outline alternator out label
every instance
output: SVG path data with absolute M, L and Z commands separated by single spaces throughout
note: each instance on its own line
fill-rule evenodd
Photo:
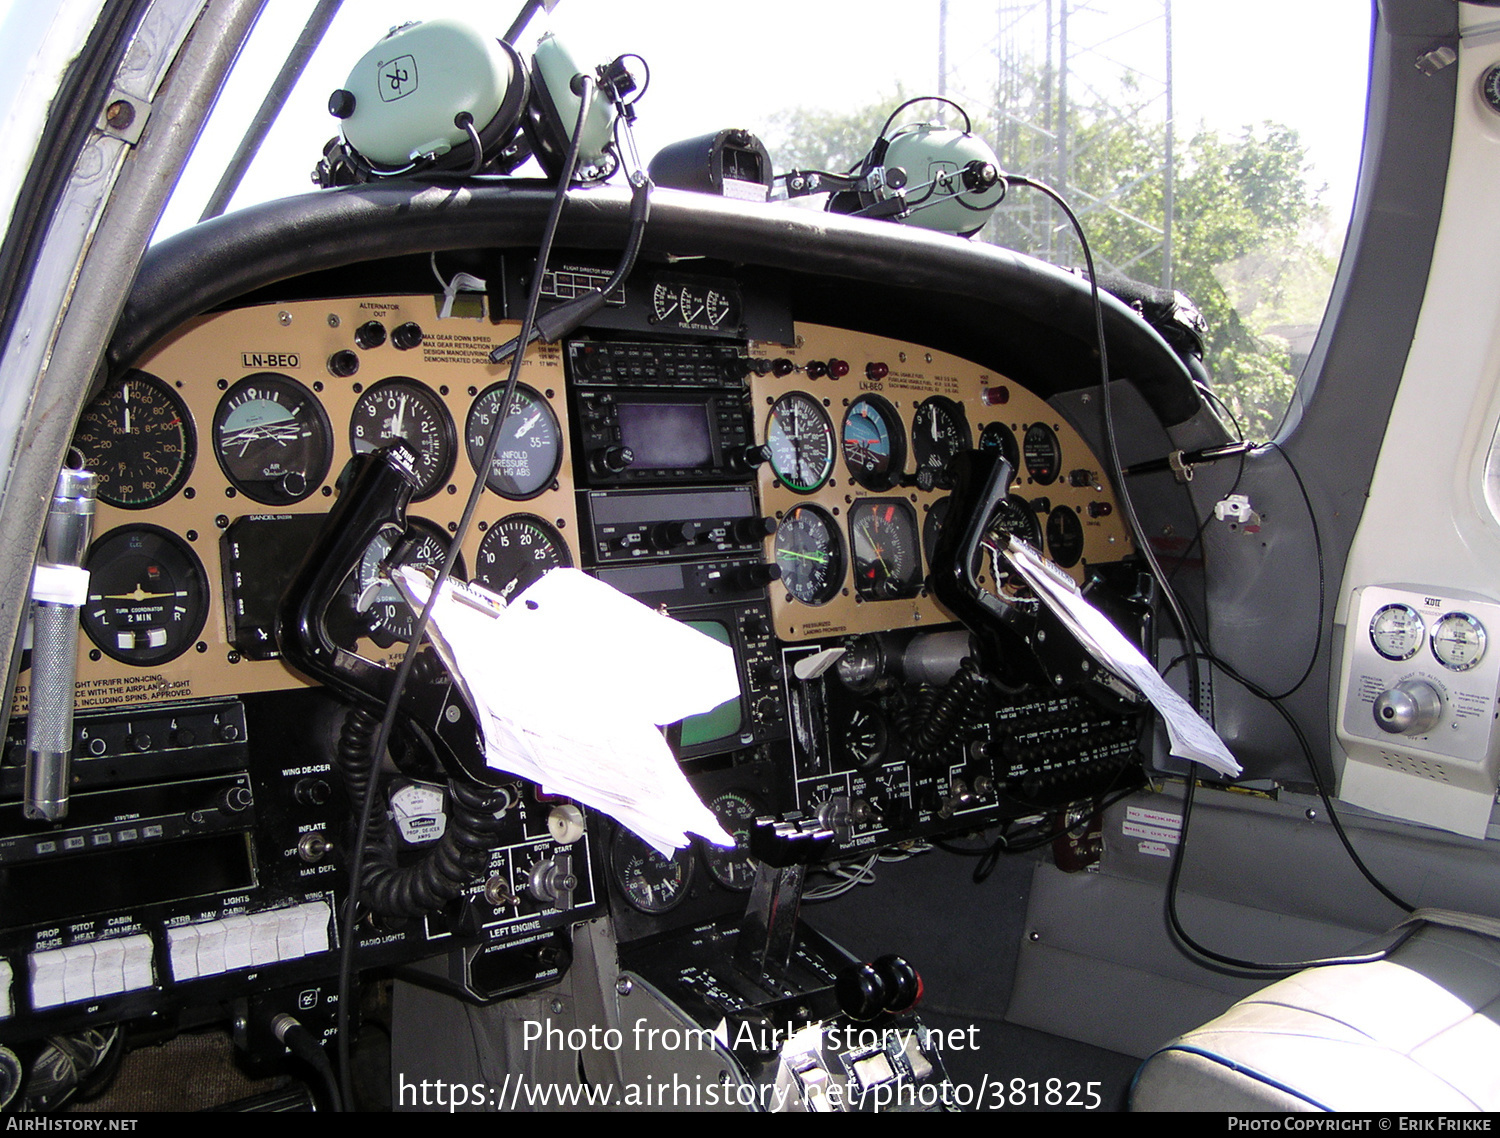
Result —
M 1181 825 L 1181 814 L 1135 806 L 1128 806 L 1122 826 L 1122 835 L 1158 843 L 1175 844 L 1179 841 Z M 1147 849 L 1142 852 L 1155 852 Z

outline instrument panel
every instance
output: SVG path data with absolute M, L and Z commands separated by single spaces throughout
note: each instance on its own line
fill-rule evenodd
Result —
M 947 465 L 955 454 L 973 447 L 1001 450 L 1014 470 L 1012 489 L 995 522 L 1043 551 L 1082 584 L 1089 564 L 1119 561 L 1134 549 L 1101 463 L 1075 429 L 1034 393 L 959 357 L 898 341 L 803 323 L 793 345 L 752 344 L 752 400 L 769 457 L 758 473 L 762 508 L 780 523 L 766 550 L 782 571 L 770 594 L 777 633 L 786 642 L 928 626 L 951 620 L 924 584 L 947 511 Z
M 1099 792 L 1128 774 L 1140 728 L 1133 714 L 1097 711 L 1076 693 L 1029 692 L 1000 699 L 963 664 L 968 639 L 927 590 L 932 550 L 947 516 L 950 459 L 973 446 L 1001 449 L 1017 473 L 994 522 L 1040 547 L 1078 579 L 1132 552 L 1101 465 L 1069 423 L 1005 376 L 919 345 L 804 323 L 751 321 L 732 334 L 669 333 L 626 311 L 617 328 L 527 350 L 511 404 L 500 406 L 506 370 L 487 356 L 517 333 L 516 322 L 489 320 L 482 296 L 445 315 L 440 296 L 301 299 L 213 313 L 189 321 L 98 392 L 80 416 L 74 445 L 100 481 L 76 671 L 72 815 L 61 826 L 27 822 L 13 797 L 0 843 L 13 915 L 0 933 L 0 989 L 24 1006 L 0 1026 L 0 1038 L 245 996 L 291 1002 L 329 973 L 342 894 L 349 791 L 375 720 L 329 697 L 279 656 L 274 629 L 282 596 L 338 498 L 337 480 L 352 456 L 401 440 L 416 484 L 399 546 L 377 536 L 358 559 L 326 613 L 328 634 L 366 660 L 395 665 L 415 619 L 385 575 L 390 558 L 433 565 L 447 555 L 492 427 L 502 438 L 455 570 L 510 599 L 552 566 L 576 566 L 732 647 L 740 696 L 664 730 L 696 791 L 738 838 L 760 814 L 798 812 L 832 829 L 842 853 L 863 852 Z M 410 755 L 383 788 L 406 872 L 440 865 L 445 832 L 496 819 L 486 863 L 441 913 L 429 905 L 418 924 L 403 910 L 356 933 L 358 966 L 439 968 L 439 983 L 470 998 L 495 999 L 548 982 L 568 967 L 568 926 L 608 909 L 622 944 L 740 911 L 753 876 L 744 852 L 694 848 L 664 860 L 607 822 L 518 784 L 475 795 Z M 61 986 L 47 978 L 122 949 L 142 958 L 132 979 Z M 234 937 L 295 926 L 311 930 L 264 960 L 218 951 Z M 27 741 L 20 719 L 11 725 L 1 789 L 19 796 Z M 15 714 L 28 714 L 30 672 L 20 673 Z M 849 656 L 827 669 L 828 647 Z
M 408 513 L 418 538 L 402 557 L 432 563 L 445 553 L 498 402 L 506 367 L 489 364 L 488 352 L 514 335 L 515 325 L 474 314 L 441 316 L 439 296 L 299 300 L 211 314 L 191 321 L 98 395 L 81 416 L 75 442 L 101 480 L 77 678 L 79 711 L 295 688 L 310 683 L 275 658 L 271 627 L 279 590 L 335 498 L 334 480 L 350 456 L 400 437 L 410 447 L 420 484 Z M 1016 468 L 1013 492 L 996 521 L 1041 548 L 1079 580 L 1093 562 L 1118 561 L 1133 549 L 1100 463 L 1075 430 L 1032 392 L 965 360 L 913 344 L 802 323 L 791 345 L 753 341 L 727 354 L 746 374 L 728 385 L 748 396 L 765 556 L 780 571 L 769 590 L 775 634 L 784 642 L 927 627 L 951 620 L 924 587 L 932 550 L 946 515 L 948 459 L 969 446 L 1001 449 Z M 508 597 L 552 566 L 584 564 L 579 522 L 589 473 L 575 479 L 566 352 L 540 343 L 529 349 L 474 528 L 460 552 L 460 570 Z M 350 585 L 361 655 L 392 662 L 410 634 L 411 614 L 377 571 L 390 549 L 372 547 Z M 29 673 L 21 673 L 16 712 L 26 713 Z
M 419 538 L 402 558 L 430 563 L 443 556 L 458 520 L 508 367 L 487 364 L 488 351 L 513 336 L 516 325 L 455 316 L 441 317 L 431 296 L 292 302 L 212 314 L 190 322 L 97 396 L 81 417 L 74 443 L 101 480 L 89 568 L 94 580 L 82 620 L 77 707 L 83 710 L 296 688 L 310 683 L 275 658 L 270 626 L 280 589 L 335 499 L 334 480 L 352 454 L 401 438 L 411 448 L 420 486 L 407 513 Z M 477 519 L 460 555 L 463 573 L 509 596 L 553 566 L 578 564 L 577 528 L 561 352 L 539 344 L 528 353 Z M 371 547 L 350 587 L 367 625 L 358 629 L 361 655 L 392 662 L 404 649 L 412 614 L 376 571 L 390 549 Z M 16 712 L 26 712 L 29 674 L 21 673 Z

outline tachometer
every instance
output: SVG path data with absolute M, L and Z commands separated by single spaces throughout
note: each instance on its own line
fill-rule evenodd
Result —
M 326 477 L 332 456 L 332 433 L 326 413 L 311 392 L 296 380 L 277 373 L 266 372 L 249 375 L 229 388 L 218 404 L 213 419 L 214 454 L 231 485 L 254 501 L 269 505 L 288 505 L 302 500 L 314 492 Z
M 368 620 L 368 633 L 377 645 L 385 649 L 396 642 L 409 643 L 414 631 L 415 615 L 387 574 L 381 571 L 392 554 L 392 542 L 379 535 L 367 546 L 353 575 L 357 596 L 354 608 Z M 408 525 L 411 532 L 398 550 L 398 564 L 438 569 L 447 555 L 450 543 L 449 537 L 436 524 L 425 519 L 408 517 Z M 455 564 L 454 573 L 460 580 L 465 577 L 461 557 Z
M 774 537 L 775 562 L 781 569 L 780 581 L 792 598 L 806 605 L 822 605 L 837 596 L 843 584 L 845 566 L 842 542 L 836 524 L 826 512 L 814 506 L 797 506 L 784 515 Z
M 168 500 L 184 484 L 192 469 L 196 446 L 191 417 L 183 400 L 165 383 L 146 372 L 132 371 L 108 384 L 83 412 L 72 443 L 85 457 L 85 466 L 98 475 L 97 497 L 105 503 L 127 509 L 144 509 Z
M 835 453 L 833 424 L 820 404 L 814 397 L 798 392 L 791 392 L 780 397 L 772 406 L 767 423 L 766 436 L 772 472 L 783 485 L 798 493 L 811 493 L 822 487 L 832 472 Z
M 491 525 L 480 545 L 476 568 L 476 580 L 508 602 L 543 576 L 549 569 L 573 566 L 571 555 L 560 533 L 550 524 L 530 514 L 515 514 Z
M 413 464 L 420 481 L 414 497 L 420 501 L 436 494 L 451 475 L 455 461 L 455 429 L 447 408 L 433 391 L 413 379 L 392 376 L 367 389 L 355 403 L 349 427 L 351 449 L 355 453 L 368 452 L 400 438 L 416 455 Z
M 546 398 L 527 385 L 517 384 L 510 406 L 499 427 L 501 439 L 485 479 L 487 487 L 503 497 L 514 500 L 530 499 L 548 488 L 557 474 L 562 460 L 562 441 L 559 421 Z M 485 390 L 476 398 L 468 414 L 465 431 L 465 443 L 470 463 L 477 472 L 487 444 L 490 428 L 497 416 L 504 383 L 499 383 Z

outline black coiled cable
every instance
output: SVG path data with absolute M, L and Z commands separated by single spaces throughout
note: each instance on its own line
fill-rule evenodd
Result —
M 928 704 L 914 715 L 907 739 L 912 756 L 917 762 L 938 763 L 945 752 L 960 741 L 961 728 L 979 721 L 985 708 L 988 683 L 973 659 L 966 657 L 958 670 Z
M 466 884 L 486 871 L 490 850 L 498 843 L 503 815 L 512 801 L 505 791 L 476 787 L 450 780 L 448 787 L 448 818 L 443 837 L 416 862 L 399 866 L 384 817 L 373 811 L 365 838 L 370 856 L 362 872 L 361 900 L 373 911 L 388 916 L 416 917 L 440 910 L 458 895 Z M 352 801 L 366 793 L 378 764 L 372 748 L 380 720 L 363 708 L 351 708 L 345 716 L 337 747 L 338 765 Z

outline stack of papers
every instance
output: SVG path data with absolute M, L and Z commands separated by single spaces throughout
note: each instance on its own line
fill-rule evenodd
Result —
M 433 641 L 481 722 L 488 765 L 536 782 L 545 792 L 562 795 L 611 815 L 664 855 L 687 844 L 691 832 L 725 848 L 736 845 L 690 787 L 658 727 L 710 709 L 741 695 L 732 649 L 574 569 L 553 569 L 508 604 L 479 586 L 450 581 L 434 605 L 430 626 Z M 418 570 L 397 569 L 396 581 L 414 607 L 427 603 L 432 582 Z
M 1168 733 L 1170 754 L 1203 764 L 1228 777 L 1238 777 L 1242 768 L 1210 725 L 1159 675 L 1153 665 L 1119 630 L 1080 593 L 1075 582 L 1024 543 L 1008 536 L 1003 554 L 1047 607 L 1061 620 L 1098 664 L 1139 691 L 1161 713 Z

